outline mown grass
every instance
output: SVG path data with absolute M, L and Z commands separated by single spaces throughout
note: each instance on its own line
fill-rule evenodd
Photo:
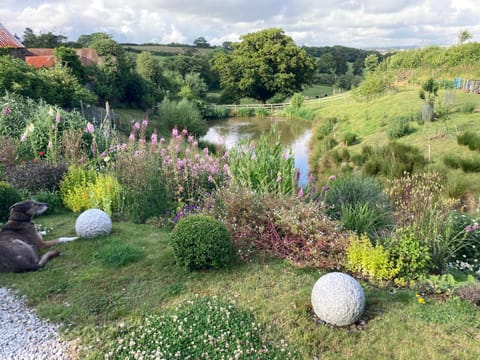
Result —
M 311 288 L 322 272 L 317 269 L 298 269 L 280 260 L 266 260 L 243 263 L 235 261 L 226 268 L 214 271 L 188 272 L 175 264 L 168 231 L 148 225 L 114 222 L 112 234 L 103 238 L 79 241 L 60 245 L 65 256 L 52 260 L 42 271 L 19 274 L 0 274 L 0 285 L 15 288 L 20 295 L 27 295 L 29 305 L 37 309 L 40 316 L 62 323 L 67 338 L 79 338 L 83 351 L 80 358 L 103 359 L 102 343 L 120 322 L 138 321 L 143 314 L 162 313 L 196 296 L 214 296 L 234 302 L 240 308 L 252 311 L 258 321 L 266 325 L 269 338 L 278 344 L 284 339 L 297 350 L 299 359 L 411 359 L 420 356 L 425 359 L 480 359 L 480 312 L 474 306 L 455 298 L 445 301 L 428 298 L 425 305 L 418 304 L 413 291 L 378 289 L 363 283 L 367 300 L 365 317 L 369 321 L 364 329 L 335 328 L 319 325 L 313 320 L 310 299 Z M 46 238 L 73 234 L 75 215 L 71 213 L 39 217 L 36 222 L 54 229 Z M 105 252 L 115 244 L 124 244 L 140 250 L 142 255 L 127 263 L 104 263 Z

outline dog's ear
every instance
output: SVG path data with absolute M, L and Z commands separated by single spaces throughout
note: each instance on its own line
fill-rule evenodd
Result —
M 9 207 L 9 211 L 12 212 L 15 210 L 16 211 L 21 212 L 25 212 L 32 207 L 32 201 L 28 200 L 24 201 L 18 202 Z
M 24 206 L 24 202 L 22 201 L 23 202 L 18 202 L 14 204 L 9 207 L 9 211 L 11 212 L 15 209 L 17 209 L 21 207 L 23 204 Z

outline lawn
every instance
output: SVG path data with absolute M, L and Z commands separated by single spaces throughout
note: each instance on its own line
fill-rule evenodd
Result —
M 454 296 L 446 299 L 426 297 L 426 304 L 419 304 L 414 291 L 385 288 L 381 289 L 362 282 L 368 303 L 363 318 L 368 323 L 363 327 L 334 328 L 314 322 L 310 301 L 311 288 L 322 272 L 317 269 L 299 269 L 284 261 L 272 259 L 260 259 L 246 263 L 235 260 L 224 269 L 190 272 L 176 265 L 169 239 L 169 232 L 152 225 L 142 225 L 114 221 L 112 235 L 96 239 L 81 239 L 75 242 L 59 245 L 65 256 L 52 260 L 42 271 L 19 274 L 0 274 L 0 285 L 14 288 L 21 295 L 26 295 L 30 306 L 36 308 L 40 316 L 63 324 L 63 334 L 70 339 L 79 338 L 82 351 L 80 359 L 103 359 L 106 346 L 115 340 L 116 329 L 125 324 L 140 323 L 146 314 L 161 314 L 171 311 L 186 301 L 205 296 L 217 297 L 251 313 L 262 324 L 263 334 L 273 344 L 287 343 L 292 352 L 291 358 L 306 359 L 412 359 L 420 356 L 425 359 L 480 359 L 480 312 L 476 307 Z M 76 215 L 72 213 L 41 216 L 35 221 L 51 230 L 45 238 L 49 239 L 62 235 L 73 235 Z

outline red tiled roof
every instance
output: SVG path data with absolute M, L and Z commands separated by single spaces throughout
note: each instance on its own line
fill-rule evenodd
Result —
M 44 67 L 50 67 L 54 66 L 55 62 L 55 56 L 51 55 L 47 56 L 26 56 L 25 58 L 25 62 L 37 68 Z
M 15 38 L 0 22 L 0 48 L 24 48 L 20 41 Z

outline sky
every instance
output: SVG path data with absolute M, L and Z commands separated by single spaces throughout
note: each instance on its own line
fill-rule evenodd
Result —
M 473 36 L 472 40 L 480 43 L 480 0 L 243 0 L 56 0 L 2 0 L 0 6 L 0 22 L 12 33 L 21 37 L 28 26 L 37 34 L 50 32 L 67 36 L 68 40 L 75 41 L 80 35 L 106 31 L 118 42 L 167 44 L 172 42 L 190 44 L 199 37 L 204 37 L 210 45 L 221 45 L 226 41 L 239 42 L 241 35 L 272 27 L 280 28 L 300 46 L 328 46 L 339 45 L 357 48 L 383 48 L 436 45 L 452 45 L 457 43 L 459 31 L 468 30 Z

